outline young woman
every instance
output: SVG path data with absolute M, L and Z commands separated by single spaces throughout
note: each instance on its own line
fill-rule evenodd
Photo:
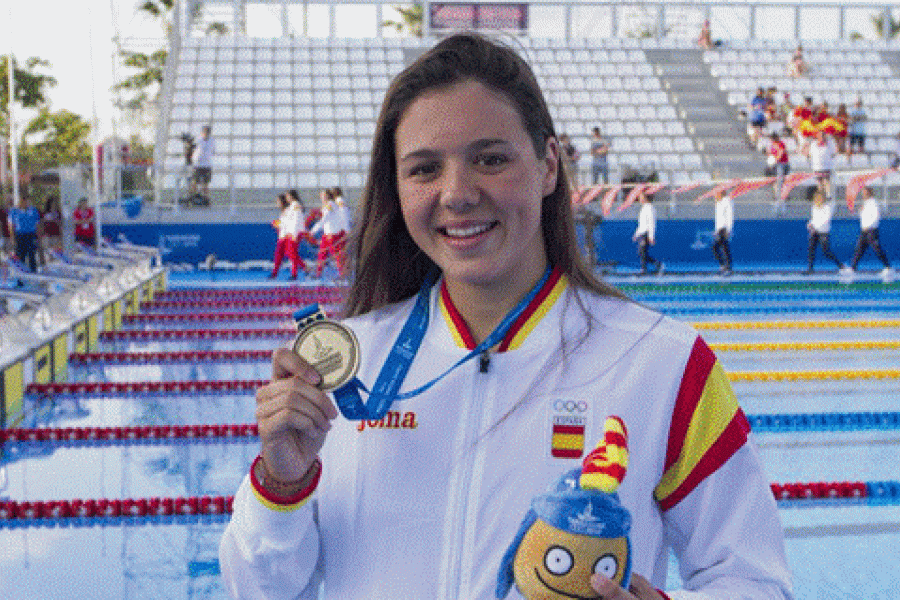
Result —
M 341 188 L 330 188 L 321 190 L 321 217 L 311 230 L 312 235 L 321 233 L 315 275 L 320 278 L 329 257 L 333 259 L 340 278 L 345 275 L 346 250 L 346 237 L 349 220 L 341 198 L 340 203 L 336 202 L 335 191 Z
M 833 261 L 841 271 L 846 267 L 834 254 L 830 246 L 829 238 L 834 208 L 834 203 L 826 200 L 826 193 L 823 186 L 813 193 L 810 219 L 807 223 L 808 236 L 808 261 L 806 274 L 813 273 L 817 249 L 821 244 L 823 255 Z
M 619 492 L 632 517 L 635 576 L 629 591 L 596 574 L 590 584 L 606 600 L 660 600 L 671 546 L 681 559 L 687 590 L 677 598 L 787 598 L 790 588 L 775 503 L 755 451 L 747 439 L 747 423 L 713 354 L 692 329 L 637 305 L 592 276 L 577 251 L 569 190 L 552 121 L 531 69 L 513 51 L 477 36 L 448 36 L 401 73 L 390 86 L 376 128 L 371 165 L 354 239 L 355 272 L 346 306 L 347 324 L 355 332 L 361 349 L 360 380 L 369 385 L 397 359 L 409 367 L 401 390 L 422 392 L 394 402 L 380 419 L 342 420 L 332 399 L 317 387 L 322 376 L 286 348 L 274 352 L 273 380 L 256 393 L 261 452 L 237 493 L 232 518 L 221 543 L 220 558 L 226 586 L 236 598 L 315 598 L 321 583 L 326 598 L 493 599 L 502 558 L 531 500 L 579 462 L 600 438 L 606 415 L 619 415 L 627 425 L 632 452 L 629 473 Z M 559 438 L 559 427 L 576 433 Z
M 715 256 L 720 265 L 720 272 L 724 275 L 732 275 L 732 258 L 729 241 L 731 236 L 734 224 L 734 206 L 732 198 L 723 191 L 717 191 L 715 199 L 714 240 L 712 248 Z
M 633 235 L 633 241 L 637 243 L 638 252 L 640 263 L 640 275 L 648 274 L 648 264 L 653 265 L 655 273 L 661 274 L 664 268 L 664 264 L 653 257 L 649 253 L 649 247 L 655 244 L 656 220 L 656 212 L 649 195 L 641 191 L 638 200 L 640 207 L 637 227 Z
M 279 233 L 273 260 L 273 269 L 268 278 L 274 279 L 277 275 L 284 258 L 288 257 L 291 263 L 291 279 L 296 280 L 300 269 L 306 270 L 306 265 L 297 252 L 298 241 L 305 219 L 298 201 L 294 201 L 292 196 L 288 193 L 278 195 L 278 201 L 281 211 L 279 218 L 272 223 Z
M 63 217 L 59 197 L 52 195 L 47 197 L 41 216 L 41 221 L 43 228 L 43 242 L 44 250 L 57 249 L 62 249 L 62 237 Z
M 95 215 L 94 211 L 88 204 L 87 198 L 80 198 L 73 213 L 75 240 L 90 247 L 94 246 L 96 240 L 95 227 Z

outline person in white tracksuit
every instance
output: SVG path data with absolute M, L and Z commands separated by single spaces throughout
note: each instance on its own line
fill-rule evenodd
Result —
M 486 599 L 496 597 L 502 558 L 532 498 L 576 465 L 600 438 L 606 416 L 619 415 L 629 429 L 630 465 L 619 495 L 633 519 L 634 574 L 628 590 L 595 573 L 589 583 L 599 596 L 613 600 L 792 598 L 776 506 L 748 432 L 747 422 L 713 353 L 690 327 L 641 307 L 595 278 L 577 253 L 570 197 L 553 125 L 531 70 L 513 51 L 471 33 L 447 37 L 397 77 L 387 95 L 377 129 L 369 184 L 362 197 L 356 267 L 345 309 L 361 348 L 360 381 L 372 385 L 384 367 L 405 356 L 409 369 L 401 388 L 405 392 L 430 384 L 422 393 L 394 402 L 380 419 L 340 419 L 333 399 L 317 387 L 322 376 L 286 348 L 273 353 L 273 379 L 256 394 L 261 450 L 234 498 L 234 513 L 219 546 L 224 583 L 234 598 Z M 684 590 L 664 592 L 670 547 L 679 556 Z
M 648 264 L 654 265 L 656 274 L 662 274 L 665 265 L 649 254 L 649 246 L 655 245 L 656 235 L 656 212 L 649 195 L 641 191 L 638 199 L 640 206 L 637 227 L 633 235 L 633 241 L 637 242 L 640 265 L 640 274 L 646 274 Z
M 348 224 L 348 219 L 342 201 L 340 205 L 336 204 L 334 198 L 334 193 L 332 189 L 323 189 L 321 193 L 322 205 L 322 218 L 311 228 L 311 234 L 322 234 L 315 273 L 316 277 L 320 277 L 329 257 L 333 257 L 338 275 L 343 277 L 345 269 L 346 254 L 345 249 L 346 228 Z
M 716 194 L 715 208 L 713 252 L 720 265 L 720 271 L 725 275 L 730 275 L 732 271 L 732 259 L 730 245 L 730 239 L 734 224 L 734 204 L 731 196 L 719 190 Z

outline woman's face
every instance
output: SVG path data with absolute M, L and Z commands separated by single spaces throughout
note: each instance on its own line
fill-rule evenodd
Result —
M 541 225 L 541 200 L 555 189 L 557 179 L 558 147 L 555 140 L 547 140 L 543 159 L 538 157 L 517 108 L 502 95 L 475 81 L 468 80 L 421 94 L 403 114 L 395 134 L 396 172 L 401 209 L 405 223 L 415 243 L 441 268 L 448 285 L 458 283 L 483 287 L 504 286 L 512 292 L 532 285 L 546 269 L 546 255 Z

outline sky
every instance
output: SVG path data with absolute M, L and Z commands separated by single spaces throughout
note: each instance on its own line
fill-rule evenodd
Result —
M 19 59 L 35 56 L 48 60 L 52 66 L 49 71 L 60 83 L 49 92 L 52 109 L 57 110 L 65 108 L 92 119 L 92 102 L 97 102 L 101 138 L 113 132 L 110 86 L 113 81 L 113 37 L 117 31 L 125 37 L 146 38 L 159 36 L 161 32 L 153 22 L 136 16 L 137 0 L 81 0 L 77 2 L 62 0 L 30 0 L 23 2 L 5 0 L 0 3 L 0 52 L 8 52 L 10 48 Z M 777 9 L 766 19 L 772 23 L 774 37 L 792 37 L 793 31 L 775 32 L 780 16 Z M 815 15 L 809 15 L 810 27 L 802 35 L 815 37 L 817 27 Z M 277 28 L 277 19 L 265 18 L 259 20 L 259 27 L 272 26 L 271 20 Z M 863 0 L 845 0 L 844 4 L 860 4 Z M 727 23 L 714 23 L 714 35 L 716 24 L 728 30 Z M 860 13 L 860 21 L 869 18 Z M 355 9 L 345 6 L 338 10 Z
M 8 0 L 0 3 L 0 51 L 5 53 L 12 49 L 18 60 L 34 56 L 48 60 L 52 66 L 45 71 L 58 80 L 58 85 L 49 92 L 52 110 L 66 109 L 92 120 L 93 89 L 97 89 L 98 113 L 102 116 L 101 128 L 106 134 L 111 131 L 111 96 L 106 92 L 112 84 L 113 27 L 111 13 L 113 7 L 121 13 L 120 17 L 136 31 L 145 30 L 149 36 L 154 29 L 148 25 L 132 18 L 137 0 L 82 0 L 78 2 L 67 2 L 63 0 L 31 0 L 23 3 Z M 92 86 L 92 61 L 94 82 Z

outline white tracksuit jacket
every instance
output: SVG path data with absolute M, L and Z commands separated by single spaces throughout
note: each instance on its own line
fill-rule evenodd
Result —
M 383 422 L 335 421 L 322 452 L 323 476 L 310 501 L 289 513 L 264 507 L 246 477 L 236 495 L 233 516 L 220 545 L 220 561 L 227 587 L 235 598 L 316 598 L 320 582 L 327 600 L 486 600 L 493 598 L 500 561 L 533 497 L 545 491 L 563 472 L 577 467 L 601 437 L 606 416 L 622 416 L 629 432 L 630 466 L 618 494 L 632 515 L 633 572 L 646 576 L 654 586 L 665 590 L 669 546 L 677 553 L 687 591 L 670 592 L 673 599 L 775 599 L 792 597 L 777 509 L 754 447 L 746 439 L 746 423 L 719 363 L 692 328 L 634 304 L 579 291 L 580 305 L 564 277 L 548 281 L 549 293 L 529 311 L 529 319 L 509 335 L 509 350 L 492 354 L 487 373 L 480 372 L 478 360 L 467 362 L 419 397 L 396 403 Z M 403 389 L 412 389 L 430 380 L 466 354 L 466 331 L 442 287 L 432 290 L 430 322 Z M 362 350 L 361 380 L 371 386 L 412 306 L 413 299 L 347 321 L 359 338 Z M 554 424 L 582 425 L 585 436 L 554 436 Z M 521 598 L 514 587 L 508 598 Z M 582 306 L 594 317 L 589 324 Z

